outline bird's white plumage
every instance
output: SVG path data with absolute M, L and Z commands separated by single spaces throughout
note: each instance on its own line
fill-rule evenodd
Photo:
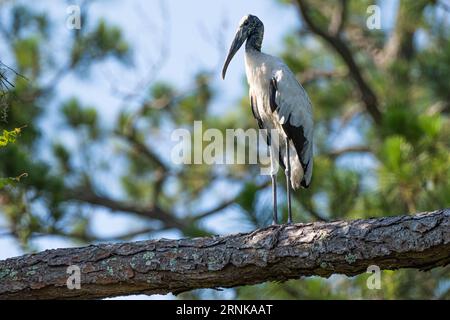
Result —
M 294 189 L 299 188 L 303 177 L 307 186 L 311 180 L 313 164 L 312 158 L 313 154 L 313 128 L 312 109 L 310 100 L 306 92 L 298 82 L 294 75 L 286 65 L 279 59 L 256 50 L 247 50 L 245 56 L 245 62 L 247 79 L 250 87 L 250 94 L 256 101 L 256 106 L 263 125 L 267 129 L 276 129 L 283 135 L 280 140 L 280 154 L 286 164 L 286 148 L 285 141 L 286 133 L 283 127 L 289 119 L 289 125 L 295 127 L 294 130 L 303 130 L 303 134 L 305 139 L 305 143 L 299 154 L 291 140 L 289 143 L 291 170 L 291 184 Z M 272 111 L 270 105 L 270 86 L 273 78 L 276 82 L 275 102 L 278 109 Z

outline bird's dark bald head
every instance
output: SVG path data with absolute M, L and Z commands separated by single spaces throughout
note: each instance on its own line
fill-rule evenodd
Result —
M 239 28 L 242 28 L 246 30 L 249 34 L 256 30 L 263 29 L 264 27 L 262 22 L 258 17 L 254 15 L 249 14 L 242 17 L 239 24 Z
M 231 45 L 226 59 L 222 71 L 222 78 L 225 78 L 226 71 L 231 60 L 242 44 L 246 41 L 246 50 L 254 50 L 261 51 L 262 39 L 263 41 L 264 28 L 263 24 L 259 18 L 253 15 L 249 14 L 241 18 L 233 41 Z

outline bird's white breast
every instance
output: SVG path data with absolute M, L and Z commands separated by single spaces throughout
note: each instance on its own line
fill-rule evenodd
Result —
M 257 51 L 246 51 L 245 58 L 245 63 L 247 80 L 249 85 L 251 94 L 256 98 L 256 102 L 257 108 L 265 127 L 268 129 L 273 129 L 278 128 L 278 124 L 274 122 L 271 113 L 269 101 L 269 89 L 270 82 L 278 65 L 276 58 Z

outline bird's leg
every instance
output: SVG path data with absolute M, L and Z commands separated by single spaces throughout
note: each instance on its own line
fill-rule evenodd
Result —
M 291 202 L 291 185 L 290 176 L 291 172 L 290 159 L 290 155 L 289 140 L 287 136 L 286 138 L 286 167 L 285 171 L 287 186 L 286 185 L 287 195 L 288 216 L 288 222 L 286 223 L 291 224 L 293 221 L 292 222 Z
M 274 225 L 278 224 L 277 213 L 277 195 L 276 176 L 276 172 L 274 162 L 274 152 L 273 147 L 271 144 L 269 147 L 270 154 L 271 168 L 272 192 L 273 200 L 273 225 Z

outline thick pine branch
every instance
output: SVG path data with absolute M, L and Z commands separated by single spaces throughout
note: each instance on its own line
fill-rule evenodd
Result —
M 321 222 L 267 227 L 251 233 L 190 239 L 147 241 L 128 243 L 91 245 L 86 247 L 49 250 L 43 252 L 0 261 L 0 299 L 17 298 L 41 299 L 62 298 L 98 298 L 141 293 L 152 294 L 178 293 L 199 288 L 231 287 L 261 283 L 267 281 L 281 281 L 314 275 L 326 277 L 337 273 L 351 276 L 366 272 L 368 265 L 376 265 L 383 269 L 414 268 L 425 270 L 449 264 L 450 258 L 450 209 L 445 209 L 411 216 L 389 217 L 351 221 Z M 67 267 L 71 265 L 78 265 L 81 271 L 81 289 L 69 290 L 66 285 L 68 276 Z

